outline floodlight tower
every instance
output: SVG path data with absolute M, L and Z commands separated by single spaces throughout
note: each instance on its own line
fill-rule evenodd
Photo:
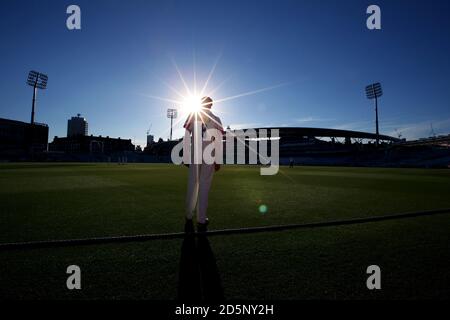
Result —
M 172 140 L 172 135 L 173 119 L 176 118 L 177 118 L 177 109 L 170 109 L 170 107 L 167 111 L 167 117 L 171 119 L 170 136 L 170 140 Z
M 379 83 L 374 83 L 365 87 L 367 88 L 365 88 L 367 98 L 371 100 L 375 100 L 375 104 L 376 122 L 376 144 L 378 147 L 379 143 L 379 130 L 378 109 L 378 98 L 382 96 L 383 92 L 382 91 L 381 84 Z
M 31 124 L 34 124 L 35 106 L 36 99 L 37 93 L 37 89 L 42 89 L 42 90 L 46 89 L 48 80 L 48 76 L 44 74 L 40 73 L 36 71 L 30 71 L 28 75 L 27 84 L 33 87 L 32 111 L 31 114 Z

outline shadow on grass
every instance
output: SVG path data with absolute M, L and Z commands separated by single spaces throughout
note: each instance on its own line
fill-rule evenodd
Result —
M 224 300 L 224 295 L 219 272 L 217 267 L 216 260 L 208 240 L 206 236 L 199 236 L 197 240 L 194 235 L 185 235 L 181 249 L 180 266 L 178 288 L 178 300 L 186 302 L 210 301 L 220 301 Z

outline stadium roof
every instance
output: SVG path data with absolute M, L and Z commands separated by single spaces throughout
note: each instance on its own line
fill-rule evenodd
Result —
M 32 124 L 28 122 L 26 122 L 15 120 L 3 118 L 0 118 L 0 124 L 5 125 L 19 125 L 23 126 L 23 125 L 27 126 L 31 126 Z M 43 123 L 34 122 L 33 125 L 37 126 L 41 126 L 48 127 L 48 125 Z
M 356 131 L 336 129 L 323 128 L 297 127 L 267 127 L 263 128 L 249 128 L 257 131 L 261 129 L 279 129 L 279 133 L 281 138 L 286 137 L 301 137 L 305 136 L 312 137 L 348 138 L 367 139 L 376 139 L 376 134 L 373 133 Z M 379 140 L 398 142 L 402 140 L 391 136 L 379 134 Z

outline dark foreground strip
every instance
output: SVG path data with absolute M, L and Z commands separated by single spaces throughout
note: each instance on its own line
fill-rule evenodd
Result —
M 282 225 L 260 227 L 214 230 L 203 233 L 196 233 L 193 235 L 211 236 L 237 234 L 243 234 L 300 229 L 327 227 L 349 225 L 400 219 L 446 214 L 450 213 L 450 208 L 445 209 L 417 212 L 404 213 L 398 214 L 341 220 L 322 222 L 298 224 Z M 26 249 L 37 248 L 60 247 L 114 243 L 141 242 L 153 240 L 157 240 L 178 239 L 187 236 L 182 232 L 177 233 L 150 234 L 127 236 L 103 237 L 75 239 L 24 242 L 8 243 L 0 244 L 0 250 L 11 249 Z

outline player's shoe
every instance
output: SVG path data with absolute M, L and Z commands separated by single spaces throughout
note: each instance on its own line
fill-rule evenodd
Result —
M 198 223 L 197 226 L 197 232 L 202 233 L 208 232 L 207 231 L 207 227 L 209 223 L 209 220 L 207 219 L 206 218 L 205 223 Z
M 194 227 L 194 225 L 192 219 L 187 219 L 187 217 L 185 221 L 185 225 L 184 229 L 185 233 L 190 234 L 194 233 L 195 232 Z

